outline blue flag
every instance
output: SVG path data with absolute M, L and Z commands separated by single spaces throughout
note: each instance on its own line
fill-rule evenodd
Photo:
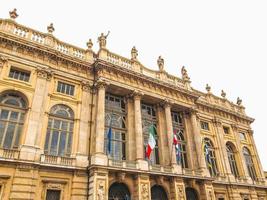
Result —
M 107 149 L 109 155 L 111 151 L 111 144 L 112 134 L 112 130 L 111 125 L 108 130 L 107 136 L 108 142 Z

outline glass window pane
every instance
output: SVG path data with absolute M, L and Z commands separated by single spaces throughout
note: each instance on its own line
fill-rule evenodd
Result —
M 50 150 L 50 154 L 53 155 L 57 155 L 58 142 L 58 138 L 59 132 L 57 131 L 53 131 L 51 145 Z
M 66 132 L 61 132 L 60 136 L 59 149 L 58 155 L 63 156 L 64 156 L 65 152 L 66 138 Z
M 6 134 L 3 147 L 6 148 L 11 148 L 12 143 L 14 135 L 15 128 L 15 124 L 11 123 L 9 123 L 6 133 Z
M 12 111 L 10 117 L 11 120 L 17 121 L 19 114 L 18 112 Z
M 0 121 L 0 146 L 1 146 L 4 133 L 6 124 L 5 122 Z
M 0 119 L 7 119 L 8 117 L 9 111 L 7 110 L 2 110 L 1 112 Z
M 61 121 L 56 119 L 55 118 L 53 128 L 56 129 L 60 129 L 60 127 Z

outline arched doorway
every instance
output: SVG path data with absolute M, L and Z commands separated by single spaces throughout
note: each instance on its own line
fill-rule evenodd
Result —
M 110 186 L 108 196 L 108 200 L 131 200 L 131 196 L 127 186 L 125 184 L 121 183 L 114 183 Z
M 198 198 L 196 190 L 192 188 L 187 187 L 186 190 L 186 199 L 189 200 L 198 200 Z
M 162 189 L 164 188 L 158 185 L 154 185 L 151 189 L 151 200 L 168 200 L 167 194 L 166 193 L 164 189 Z

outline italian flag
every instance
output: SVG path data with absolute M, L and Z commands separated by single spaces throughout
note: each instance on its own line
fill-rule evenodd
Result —
M 150 158 L 151 152 L 152 152 L 156 145 L 156 140 L 155 138 L 156 132 L 155 128 L 152 124 L 149 128 L 149 135 L 148 144 L 146 150 L 146 156 L 149 160 Z

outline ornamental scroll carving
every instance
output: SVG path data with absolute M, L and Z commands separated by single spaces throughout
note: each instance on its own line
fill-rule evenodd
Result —
M 50 68 L 42 67 L 38 66 L 36 70 L 38 78 L 39 77 L 47 80 L 51 80 L 53 74 L 52 70 L 48 69 Z
M 148 184 L 146 183 L 141 183 L 141 196 L 142 198 L 140 199 L 144 200 L 148 200 L 149 198 L 149 193 Z
M 88 92 L 92 91 L 91 90 L 91 86 L 90 82 L 86 81 L 82 81 L 81 86 L 82 84 L 82 90 Z
M 97 200 L 104 200 L 105 198 L 105 185 L 104 181 L 99 181 L 97 187 Z
M 0 68 L 3 67 L 3 66 L 8 60 L 6 57 L 0 56 Z

